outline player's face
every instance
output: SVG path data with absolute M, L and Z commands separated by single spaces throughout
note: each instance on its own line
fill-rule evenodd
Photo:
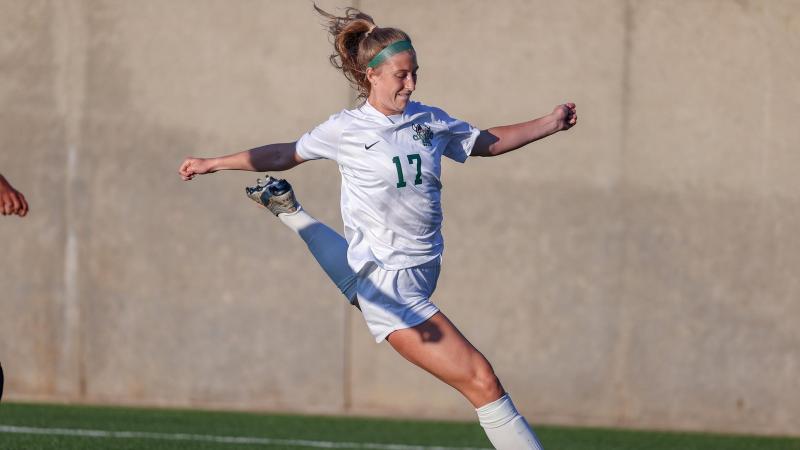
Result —
M 368 69 L 367 76 L 371 84 L 371 89 L 368 99 L 371 105 L 386 115 L 402 114 L 416 86 L 418 68 L 415 53 L 410 50 L 394 55 L 385 62 L 375 69 Z

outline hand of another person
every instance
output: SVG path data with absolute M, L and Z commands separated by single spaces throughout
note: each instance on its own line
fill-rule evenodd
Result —
M 211 173 L 215 172 L 211 166 L 210 159 L 201 158 L 187 157 L 179 167 L 179 174 L 184 181 L 187 181 L 193 179 L 195 175 Z
M 563 104 L 556 107 L 551 114 L 557 120 L 558 131 L 567 130 L 574 126 L 577 122 L 576 104 L 569 102 L 564 104 Z
M 3 215 L 9 215 L 16 214 L 23 218 L 27 214 L 29 207 L 24 195 L 18 191 L 0 174 L 0 207 Z

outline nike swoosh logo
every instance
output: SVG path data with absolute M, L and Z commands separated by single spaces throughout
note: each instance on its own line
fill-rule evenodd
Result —
M 368 146 L 369 145 L 364 144 L 365 149 L 368 150 L 379 142 L 381 141 L 379 140 Z

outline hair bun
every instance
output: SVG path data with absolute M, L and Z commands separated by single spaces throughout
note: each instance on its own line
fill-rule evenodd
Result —
M 406 33 L 399 29 L 378 27 L 372 17 L 355 8 L 349 7 L 345 9 L 343 16 L 337 16 L 320 9 L 315 3 L 314 8 L 326 20 L 328 32 L 333 39 L 334 53 L 330 55 L 330 61 L 333 66 L 342 71 L 344 75 L 357 91 L 360 98 L 367 98 L 371 88 L 370 82 L 366 78 L 367 66 L 374 56 L 393 42 L 410 39 Z

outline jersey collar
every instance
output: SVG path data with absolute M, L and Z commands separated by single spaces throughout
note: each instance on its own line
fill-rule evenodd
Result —
M 387 116 L 379 111 L 369 103 L 368 99 L 359 109 L 364 113 L 370 116 L 374 116 L 379 118 L 383 121 L 387 121 L 392 124 L 397 124 L 401 122 L 403 117 L 406 114 L 399 114 L 395 115 Z

